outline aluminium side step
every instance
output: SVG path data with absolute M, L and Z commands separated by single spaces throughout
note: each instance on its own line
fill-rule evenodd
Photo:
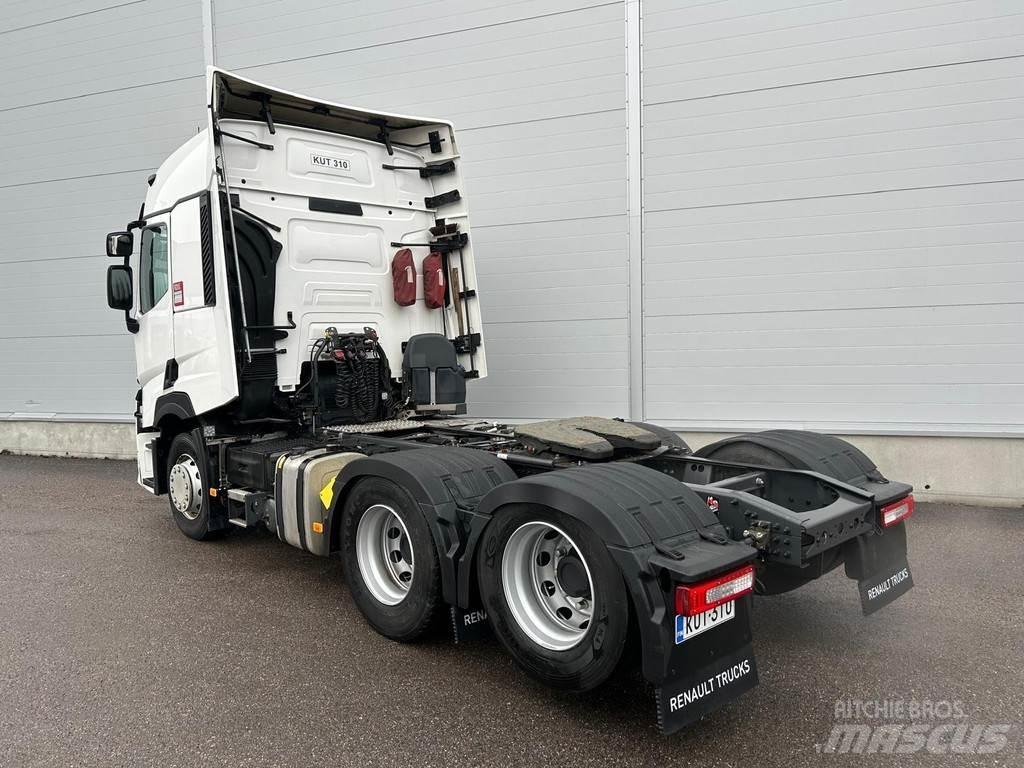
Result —
M 228 522 L 242 528 L 253 527 L 263 519 L 259 508 L 269 499 L 266 493 L 244 489 L 231 488 L 227 492 L 229 502 L 235 502 L 242 505 L 242 515 L 230 514 L 238 511 L 237 506 L 229 504 L 229 511 Z

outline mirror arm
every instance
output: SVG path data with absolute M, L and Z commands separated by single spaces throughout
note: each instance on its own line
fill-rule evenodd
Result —
M 132 334 L 136 334 L 140 329 L 139 321 L 131 316 L 131 309 L 125 309 L 124 312 L 126 329 Z M 124 256 L 124 266 L 130 268 L 130 255 Z M 133 224 L 138 224 L 141 222 L 133 222 Z M 134 272 L 132 278 L 134 282 Z
M 139 321 L 131 316 L 131 309 L 124 309 L 125 326 L 129 333 L 134 334 L 138 333 L 140 329 Z M 141 219 L 131 222 L 127 226 L 126 231 L 130 232 L 135 229 L 140 229 L 145 226 L 145 221 Z M 130 268 L 130 260 L 131 256 L 130 254 L 123 257 L 123 266 Z

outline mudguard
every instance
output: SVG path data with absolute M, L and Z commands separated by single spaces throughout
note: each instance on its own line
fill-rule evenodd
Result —
M 360 478 L 374 476 L 390 480 L 410 492 L 423 511 L 433 533 L 440 564 L 442 595 L 448 604 L 468 607 L 468 598 L 460 603 L 457 591 L 458 575 L 457 570 L 471 533 L 469 516 L 480 500 L 493 489 L 516 479 L 515 473 L 502 461 L 488 452 L 471 449 L 447 447 L 426 447 L 367 456 L 351 462 L 335 477 L 332 501 L 324 524 L 333 551 L 339 547 L 338 536 L 341 506 L 350 486 Z
M 861 523 L 858 529 L 847 526 L 847 532 L 867 530 L 853 538 L 847 533 L 844 540 L 841 533 L 848 521 L 838 516 L 839 532 L 817 520 L 817 527 L 836 544 L 817 552 L 812 564 L 805 563 L 802 556 L 787 564 L 766 562 L 764 566 L 772 571 L 758 585 L 774 583 L 775 587 L 764 591 L 788 591 L 843 563 L 848 577 L 858 582 L 863 612 L 869 615 L 907 592 L 913 585 L 907 554 L 905 523 L 883 530 L 874 516 L 880 507 L 904 498 L 912 492 L 912 486 L 885 478 L 871 459 L 853 445 L 833 436 L 812 432 L 793 430 L 775 430 L 731 437 L 701 448 L 695 455 L 704 458 L 754 466 L 788 468 L 816 473 L 837 480 L 864 492 L 866 510 L 860 516 Z M 789 527 L 782 532 L 773 529 L 773 541 L 785 549 Z M 808 521 L 822 517 L 824 509 L 805 514 Z M 723 467 L 716 472 L 729 473 L 737 470 Z M 801 527 L 805 534 L 811 529 L 808 525 Z
M 553 508 L 580 520 L 601 536 L 624 578 L 638 622 L 642 646 L 642 667 L 645 678 L 658 687 L 659 725 L 666 731 L 675 731 L 756 685 L 758 675 L 750 643 L 750 596 L 736 600 L 736 619 L 685 642 L 676 640 L 674 594 L 676 584 L 697 582 L 752 562 L 757 553 L 749 545 L 729 540 L 722 526 L 700 497 L 686 486 L 661 472 L 634 463 L 610 463 L 530 476 L 500 486 L 485 495 L 475 513 L 486 518 L 501 514 L 502 507 L 527 504 Z M 460 569 L 460 576 L 471 569 Z
M 816 472 L 858 486 L 865 482 L 885 482 L 884 478 L 875 465 L 864 453 L 849 443 L 831 435 L 799 430 L 773 430 L 764 432 L 743 434 L 721 440 L 703 447 L 695 452 L 696 456 L 713 458 L 726 447 L 743 445 L 756 446 L 750 453 L 750 463 L 766 466 L 780 466 Z
M 557 509 L 578 519 L 589 526 L 610 546 L 629 548 L 648 544 L 703 529 L 713 530 L 724 535 L 717 518 L 692 490 L 667 475 L 637 464 L 621 462 L 586 466 L 524 477 L 489 493 L 480 503 L 477 513 L 491 515 L 500 507 L 514 503 L 536 504 Z

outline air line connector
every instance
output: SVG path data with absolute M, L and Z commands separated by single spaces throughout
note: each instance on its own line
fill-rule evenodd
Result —
M 766 550 L 768 546 L 770 537 L 770 523 L 760 521 L 756 521 L 743 531 L 743 536 L 752 540 L 754 546 L 760 550 Z

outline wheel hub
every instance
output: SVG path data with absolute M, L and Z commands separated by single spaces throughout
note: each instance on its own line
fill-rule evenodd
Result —
M 398 605 L 408 594 L 414 574 L 411 538 L 404 523 L 391 507 L 380 503 L 368 508 L 359 521 L 356 532 L 356 559 L 364 583 L 374 598 L 385 605 Z
M 171 502 L 176 510 L 189 520 L 197 519 L 201 511 L 203 496 L 203 486 L 201 474 L 198 465 L 193 457 L 187 454 L 181 454 L 169 471 L 168 480 L 168 490 Z
M 560 558 L 556 568 L 557 584 L 567 596 L 578 599 L 588 597 L 590 592 L 589 576 L 582 560 L 573 552 Z
M 563 651 L 573 648 L 584 639 L 593 616 L 594 593 L 593 582 L 588 565 L 573 540 L 562 529 L 543 521 L 532 521 L 524 524 L 513 532 L 505 546 L 501 565 L 504 594 L 513 617 L 521 630 L 539 645 L 550 650 Z

